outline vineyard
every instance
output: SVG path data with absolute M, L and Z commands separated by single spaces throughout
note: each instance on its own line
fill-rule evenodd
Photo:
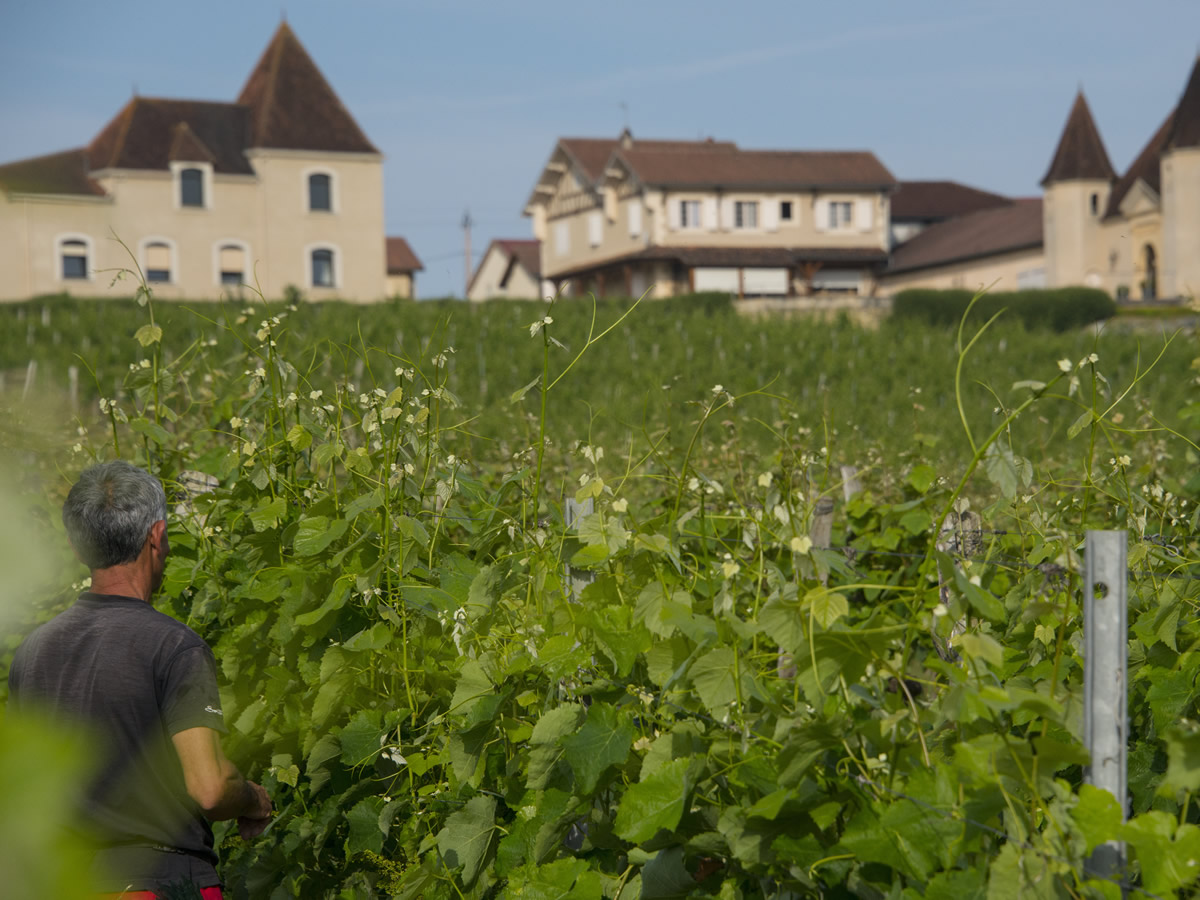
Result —
M 55 547 L 53 564 L 20 591 L 34 602 L 2 609 L 4 666 L 23 633 L 71 601 L 85 573 L 70 562 L 57 513 L 73 475 L 93 460 L 124 456 L 160 475 L 173 499 L 172 554 L 156 607 L 190 624 L 214 647 L 221 671 L 229 755 L 272 794 L 278 816 L 264 836 L 247 844 L 216 828 L 231 897 L 569 898 L 582 900 L 686 897 L 1053 898 L 1122 896 L 1121 880 L 1089 876 L 1084 861 L 1104 841 L 1125 841 L 1131 861 L 1124 888 L 1133 896 L 1189 896 L 1200 878 L 1200 728 L 1195 719 L 1200 629 L 1200 357 L 1195 336 L 1105 327 L 1053 333 L 998 319 L 953 329 L 895 320 L 867 330 L 846 320 L 744 319 L 717 298 L 659 302 L 350 305 L 157 303 L 141 291 L 141 303 L 58 299 L 0 307 L 0 457 L 11 531 L 5 569 L 22 568 L 13 546 Z M 1082 552 L 1087 529 L 1127 529 L 1129 572 L 1129 808 L 1082 781 Z M 8 722 L 0 732 L 0 795 L 73 763 Z M 0 800 L 0 832 L 17 834 L 17 800 Z

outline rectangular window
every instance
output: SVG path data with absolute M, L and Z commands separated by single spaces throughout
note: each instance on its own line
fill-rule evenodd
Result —
M 77 254 L 73 254 L 68 250 L 64 250 L 62 257 L 62 279 L 85 279 L 87 276 L 87 258 L 86 254 L 81 255 Z
M 758 221 L 758 205 L 757 201 L 736 201 L 734 205 L 734 227 L 740 229 L 752 229 L 757 227 Z
M 595 247 L 601 244 L 603 236 L 603 214 L 597 210 L 589 214 L 588 225 L 589 243 L 591 247 Z
M 556 254 L 560 256 L 564 256 L 568 254 L 570 241 L 569 226 L 566 221 L 556 222 L 554 227 L 555 249 Z
M 848 201 L 831 201 L 829 204 L 829 228 L 833 229 L 846 228 L 852 226 L 852 203 Z
M 792 201 L 780 201 L 780 221 L 791 221 L 793 218 L 793 205 Z
M 159 283 L 166 283 L 170 281 L 171 271 L 171 251 L 169 246 L 163 243 L 151 243 L 146 246 L 145 253 L 145 274 L 148 282 Z
M 312 283 L 314 287 L 334 287 L 333 251 L 327 249 L 319 249 L 313 251 L 311 255 L 312 271 Z
M 681 228 L 701 228 L 701 205 L 699 200 L 682 200 L 680 203 L 680 224 Z
M 190 168 L 180 171 L 180 205 L 187 207 L 204 207 L 204 172 L 200 169 Z

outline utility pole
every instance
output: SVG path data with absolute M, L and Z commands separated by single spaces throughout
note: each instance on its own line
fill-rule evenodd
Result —
M 471 230 L 473 223 L 468 209 L 464 211 L 461 223 L 464 233 L 464 291 L 463 298 L 467 300 L 467 295 L 472 275 Z

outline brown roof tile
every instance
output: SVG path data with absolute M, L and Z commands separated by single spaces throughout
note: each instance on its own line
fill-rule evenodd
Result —
M 624 134 L 616 139 L 598 138 L 561 138 L 559 144 L 579 165 L 589 179 L 595 181 L 601 177 L 605 166 L 614 151 L 626 141 L 634 149 L 664 152 L 690 151 L 695 152 L 729 152 L 737 149 L 734 143 L 710 139 L 695 141 L 652 139 L 635 139 L 630 135 Z
M 288 25 L 282 23 L 243 88 L 237 102 L 252 110 L 252 131 L 249 146 L 269 148 L 342 152 L 378 153 L 347 110 Z
M 1174 120 L 1167 143 L 1170 148 L 1196 147 L 1200 145 L 1200 55 L 1198 55 L 1186 87 L 1176 108 Z
M 174 136 L 168 154 L 169 161 L 215 162 L 215 156 L 194 133 L 185 121 L 175 125 L 173 129 Z
M 1025 249 L 1041 247 L 1043 239 L 1042 198 L 1018 198 L 1008 206 L 985 209 L 930 226 L 894 250 L 886 274 L 923 269 Z
M 921 221 L 937 221 L 987 208 L 1008 205 L 1013 202 L 1010 198 L 964 185 L 953 181 L 901 181 L 899 189 L 891 196 L 890 207 L 892 221 L 916 220 Z
M 12 193 L 31 193 L 106 196 L 102 187 L 88 175 L 87 151 L 81 148 L 12 162 L 0 166 L 0 188 Z
M 1129 191 L 1138 180 L 1142 180 L 1157 193 L 1161 193 L 1160 161 L 1161 153 L 1166 147 L 1176 114 L 1174 110 L 1163 122 L 1121 178 L 1114 184 L 1106 209 L 1105 218 L 1120 217 L 1120 205 Z
M 783 188 L 800 189 L 818 187 L 827 189 L 888 187 L 895 184 L 895 178 L 870 151 L 779 151 L 737 150 L 722 153 L 644 149 L 638 145 L 631 149 L 619 149 L 617 153 L 643 183 L 660 187 L 695 188 L 733 188 L 750 189 Z
M 1044 186 L 1052 182 L 1087 179 L 1092 180 L 1110 180 L 1115 178 L 1115 173 L 1085 98 L 1081 89 L 1077 95 L 1050 166 L 1040 184 Z
M 109 168 L 146 169 L 168 169 L 175 151 L 208 154 L 190 157 L 190 161 L 211 161 L 215 172 L 253 175 L 253 170 L 243 152 L 248 143 L 249 125 L 248 112 L 245 107 L 227 103 L 138 97 L 131 100 L 97 136 L 86 150 L 92 171 Z
M 541 269 L 540 260 L 540 241 L 533 239 L 497 239 L 494 243 L 498 245 L 508 253 L 511 257 L 515 257 L 519 265 L 535 278 L 539 278 Z
M 423 266 L 404 237 L 386 237 L 386 248 L 387 274 L 398 274 L 423 270 Z

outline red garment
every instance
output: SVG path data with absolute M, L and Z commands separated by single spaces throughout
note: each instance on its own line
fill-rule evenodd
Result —
M 98 895 L 96 900 L 158 900 L 158 895 L 150 891 L 137 891 L 135 892 L 113 893 Z M 223 900 L 223 894 L 220 886 L 212 886 L 199 889 L 202 900 Z

